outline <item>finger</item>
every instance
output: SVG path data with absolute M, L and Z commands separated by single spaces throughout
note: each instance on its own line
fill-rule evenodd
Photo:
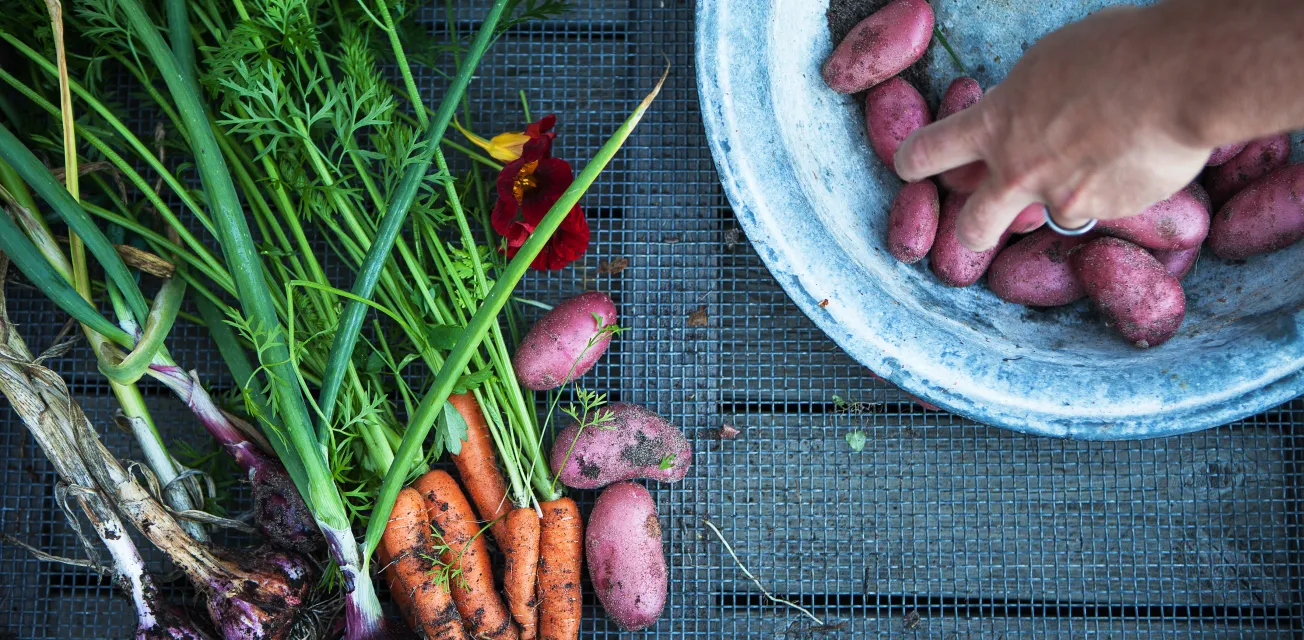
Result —
M 1087 185 L 1078 186 L 1069 198 L 1061 200 L 1057 205 L 1053 199 L 1047 206 L 1048 214 L 1055 224 L 1064 229 L 1078 229 L 1088 224 L 1094 219 L 1117 217 L 1109 214 L 1118 209 L 1118 205 L 1109 203 L 1111 195 L 1117 193 L 1113 190 L 1104 190 Z M 1132 209 L 1121 209 L 1128 212 Z
M 1029 194 L 1004 188 L 999 188 L 989 181 L 970 197 L 957 219 L 956 234 L 961 243 L 973 251 L 981 252 L 994 248 L 1006 233 L 1014 219 L 1030 204 L 1034 203 L 1034 198 Z
M 899 147 L 894 159 L 895 167 L 900 177 L 909 182 L 914 182 L 982 159 L 979 133 L 981 129 L 980 105 L 953 115 L 941 121 L 917 130 Z
M 973 162 L 945 172 L 939 176 L 939 180 L 943 186 L 953 192 L 969 194 L 977 190 L 986 179 L 989 173 L 986 163 L 982 162 Z
M 1009 229 L 1012 233 L 1021 234 L 1029 233 L 1039 228 L 1045 224 L 1045 217 L 1046 207 L 1040 203 L 1034 202 L 1023 209 L 1017 216 L 1011 224 Z

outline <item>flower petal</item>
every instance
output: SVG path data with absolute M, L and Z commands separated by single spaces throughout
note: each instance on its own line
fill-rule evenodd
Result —
M 524 145 L 532 139 L 529 135 L 517 132 L 507 132 L 498 135 L 491 139 L 484 147 L 494 159 L 506 162 L 516 160 L 522 156 Z

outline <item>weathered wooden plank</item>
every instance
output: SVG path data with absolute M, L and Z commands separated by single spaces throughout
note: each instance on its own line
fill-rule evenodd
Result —
M 709 513 L 724 528 L 746 563 L 778 591 L 796 594 L 898 593 L 1159 604 L 1284 604 L 1292 602 L 1289 515 L 1296 510 L 1286 494 L 1296 471 L 1281 460 L 1285 436 L 1273 429 L 1227 429 L 1162 441 L 1090 443 L 1028 437 L 984 427 L 937 427 L 917 430 L 886 426 L 883 416 L 869 416 L 856 425 L 846 415 L 835 419 L 782 415 L 734 416 L 744 435 L 718 452 L 700 452 L 697 465 L 722 468 L 696 498 L 697 511 Z M 719 548 L 697 561 L 721 584 L 744 590 L 746 583 Z M 844 437 L 854 428 L 864 429 L 868 439 L 862 452 L 852 452 Z

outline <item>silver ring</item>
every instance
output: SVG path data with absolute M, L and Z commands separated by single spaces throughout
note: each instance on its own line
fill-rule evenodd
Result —
M 1078 236 L 1083 235 L 1093 230 L 1099 221 L 1093 218 L 1080 227 L 1072 229 L 1066 229 L 1057 224 L 1051 215 L 1049 207 L 1043 206 L 1047 226 L 1056 233 L 1066 236 Z

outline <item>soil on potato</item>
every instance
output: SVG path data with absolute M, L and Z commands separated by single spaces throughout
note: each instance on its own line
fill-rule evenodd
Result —
M 832 42 L 836 44 L 841 42 L 854 26 L 893 0 L 830 0 L 826 16 Z M 926 55 L 899 75 L 927 96 L 928 83 L 924 81 L 924 68 L 930 56 Z M 864 94 L 857 94 L 858 98 Z

